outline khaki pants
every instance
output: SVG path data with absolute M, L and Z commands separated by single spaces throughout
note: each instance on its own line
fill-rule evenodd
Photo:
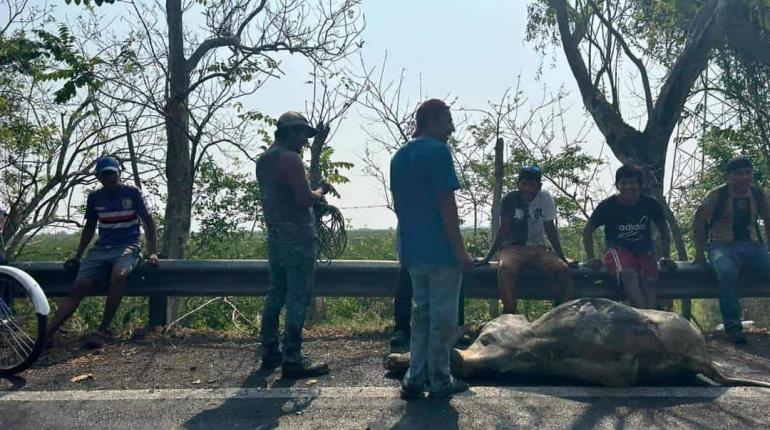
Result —
M 521 268 L 527 266 L 531 267 L 553 278 L 555 287 L 554 295 L 557 303 L 574 299 L 574 289 L 572 283 L 572 278 L 569 266 L 554 254 L 550 252 L 543 246 L 531 246 L 509 245 L 502 248 L 500 252 L 498 278 L 498 286 L 505 313 L 516 313 L 516 294 L 517 290 L 516 281 Z

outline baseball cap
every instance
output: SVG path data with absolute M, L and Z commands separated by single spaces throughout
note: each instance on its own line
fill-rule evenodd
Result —
M 103 156 L 96 160 L 96 173 L 99 174 L 108 171 L 119 172 L 119 164 L 117 160 L 113 157 L 107 156 Z
M 747 157 L 743 156 L 741 156 L 730 159 L 726 165 L 726 170 L 728 173 L 732 172 L 736 170 L 747 168 L 753 168 L 753 164 L 751 160 Z
M 278 129 L 284 129 L 284 128 L 300 126 L 306 128 L 309 137 L 313 137 L 317 132 L 316 128 L 312 127 L 309 123 L 307 119 L 301 114 L 297 112 L 293 111 L 288 111 L 281 115 L 278 119 L 276 125 Z
M 530 180 L 541 181 L 542 174 L 542 170 L 539 166 L 535 165 L 528 165 L 522 167 L 519 172 L 518 180 L 524 180 L 522 179 Z

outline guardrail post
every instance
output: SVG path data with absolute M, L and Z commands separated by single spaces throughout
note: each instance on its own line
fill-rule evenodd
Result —
M 692 300 L 689 298 L 682 298 L 681 301 L 681 311 L 682 315 L 685 319 L 690 320 L 692 319 Z
M 167 305 L 168 299 L 167 295 L 157 294 L 149 296 L 149 327 L 156 327 L 168 325 L 167 316 Z

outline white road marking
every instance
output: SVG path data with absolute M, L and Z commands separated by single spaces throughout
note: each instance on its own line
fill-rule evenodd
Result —
M 139 390 L 83 390 L 61 391 L 0 391 L 0 402 L 92 401 L 153 400 L 192 400 L 249 399 L 304 398 L 398 398 L 398 389 L 394 387 L 341 387 L 285 388 L 276 388 L 159 389 Z M 642 387 L 620 388 L 592 387 L 474 387 L 469 391 L 455 396 L 459 398 L 466 397 L 491 398 L 555 397 L 576 399 L 585 398 L 721 398 L 728 397 L 733 398 L 770 400 L 770 388 L 752 387 Z

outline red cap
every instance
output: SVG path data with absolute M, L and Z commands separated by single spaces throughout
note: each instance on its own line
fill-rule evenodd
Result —
M 421 125 L 424 125 L 428 120 L 438 116 L 444 112 L 449 110 L 450 108 L 445 102 L 439 99 L 430 99 L 423 102 L 416 111 L 415 116 L 415 120 L 416 126 L 414 136 L 421 134 Z

